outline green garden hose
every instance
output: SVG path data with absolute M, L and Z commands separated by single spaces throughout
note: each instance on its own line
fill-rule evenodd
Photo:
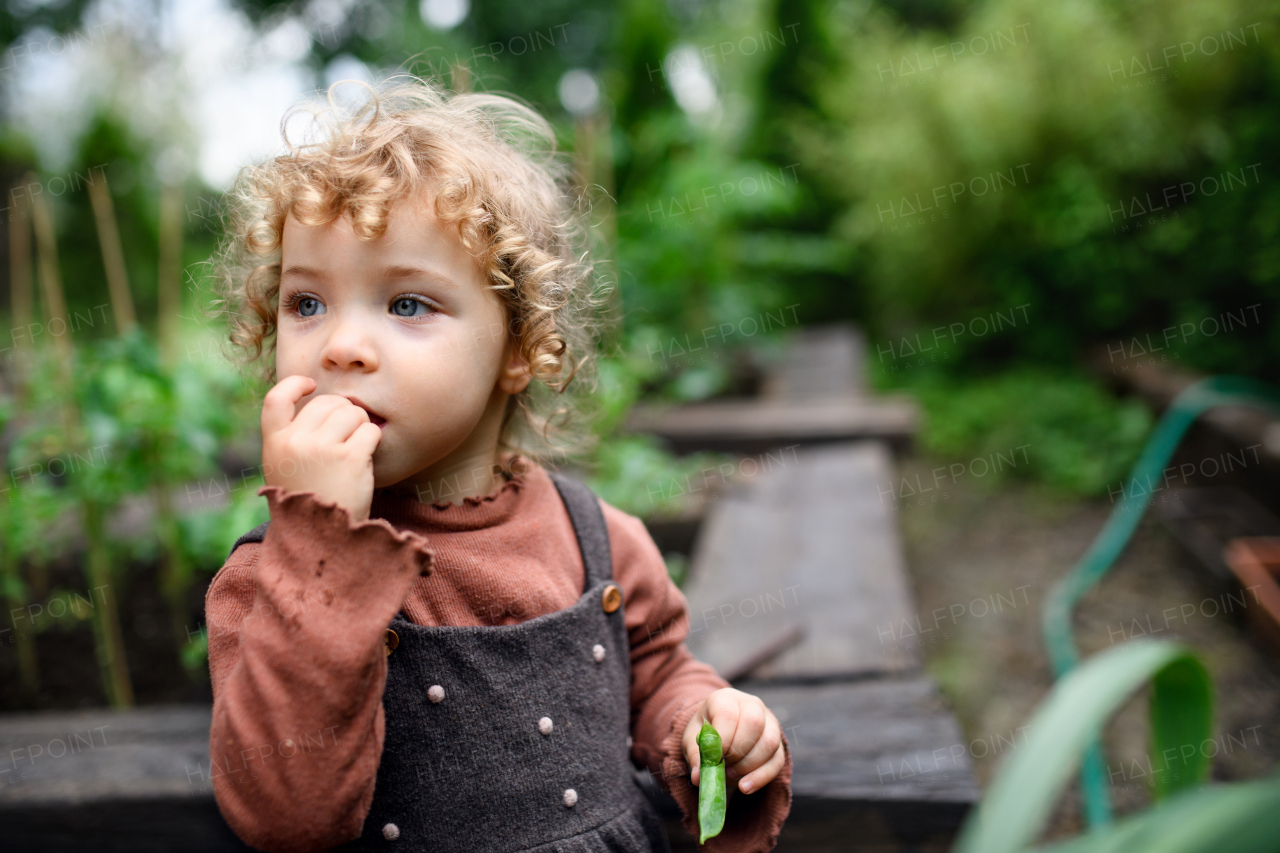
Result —
M 1199 415 L 1212 408 L 1225 405 L 1252 406 L 1280 412 L 1280 394 L 1269 385 L 1243 377 L 1217 376 L 1198 381 L 1184 389 L 1169 406 L 1135 464 L 1127 482 L 1140 487 L 1122 490 L 1122 497 L 1096 538 L 1071 571 L 1054 586 L 1047 595 L 1042 611 L 1044 639 L 1056 678 L 1061 678 L 1079 662 L 1079 654 L 1072 635 L 1072 612 L 1077 603 L 1105 574 L 1123 551 L 1150 502 L 1152 485 L 1165 477 L 1167 464 L 1188 428 Z M 1100 745 L 1096 738 L 1083 757 L 1081 781 L 1086 817 L 1091 827 L 1102 826 L 1111 820 L 1110 790 Z

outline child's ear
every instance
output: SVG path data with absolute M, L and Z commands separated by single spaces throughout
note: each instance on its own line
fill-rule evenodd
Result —
M 531 370 L 528 362 L 521 353 L 519 347 L 513 344 L 508 347 L 506 363 L 500 373 L 498 381 L 499 388 L 504 392 L 510 395 L 518 394 L 526 388 L 531 380 Z

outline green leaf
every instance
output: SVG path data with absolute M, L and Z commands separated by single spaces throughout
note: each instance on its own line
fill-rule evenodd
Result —
M 1220 853 L 1274 853 L 1280 846 L 1280 776 L 1265 780 L 1197 789 L 1176 794 L 1151 809 L 1101 830 L 1065 843 L 1037 849 L 1036 853 Z
M 1156 798 L 1163 798 L 1174 792 L 1201 784 L 1208 776 L 1212 760 L 1201 745 L 1212 737 L 1212 690 L 1208 675 L 1201 663 L 1193 658 L 1185 658 L 1166 667 L 1156 675 L 1151 695 L 1150 711 L 1155 790 Z
M 1166 703 L 1180 701 L 1209 689 L 1207 674 L 1189 650 L 1181 645 L 1138 639 L 1094 656 L 1060 680 L 1032 719 L 1026 744 L 1010 754 L 978 807 L 968 816 L 954 853 L 1014 853 L 1025 849 L 1039 835 L 1057 800 L 1077 768 L 1082 753 L 1106 721 L 1142 683 L 1155 675 L 1160 688 L 1152 691 L 1152 703 L 1161 722 L 1157 742 L 1162 745 L 1207 728 L 1207 722 L 1192 722 L 1189 715 L 1208 712 L 1208 703 L 1195 701 L 1180 712 L 1161 707 Z M 1193 686 L 1197 678 L 1202 680 L 1201 686 Z

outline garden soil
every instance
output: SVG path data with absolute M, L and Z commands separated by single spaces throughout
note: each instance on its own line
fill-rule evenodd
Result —
M 1068 572 L 1106 521 L 1112 506 L 1108 501 L 1066 501 L 1026 484 L 1005 481 L 997 486 L 972 478 L 899 502 L 898 515 L 922 628 L 934 628 L 902 641 L 915 643 L 963 726 L 977 778 L 985 788 L 1001 759 L 1025 741 L 1025 725 L 1052 685 L 1052 674 L 1041 636 L 1041 606 L 1051 585 Z M 1215 740 L 1200 746 L 1211 757 L 1215 780 L 1249 780 L 1268 774 L 1280 760 L 1280 662 L 1252 643 L 1242 617 L 1241 592 L 1225 588 L 1168 533 L 1150 510 L 1110 573 L 1082 601 L 1075 614 L 1075 637 L 1085 657 L 1140 635 L 1180 641 L 1202 653 L 1216 690 Z M 1104 746 L 1118 814 L 1134 811 L 1151 802 L 1147 761 L 1146 688 L 1123 707 L 1104 732 Z M 1049 838 L 1081 830 L 1080 800 L 1073 784 L 1053 817 Z M 901 459 L 898 475 L 927 482 L 939 461 L 917 458 Z

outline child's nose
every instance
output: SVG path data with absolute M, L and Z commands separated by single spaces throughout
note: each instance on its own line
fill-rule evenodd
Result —
M 377 368 L 379 361 L 372 334 L 357 322 L 338 323 L 325 343 L 322 360 L 326 367 L 344 370 L 353 369 L 372 370 Z

